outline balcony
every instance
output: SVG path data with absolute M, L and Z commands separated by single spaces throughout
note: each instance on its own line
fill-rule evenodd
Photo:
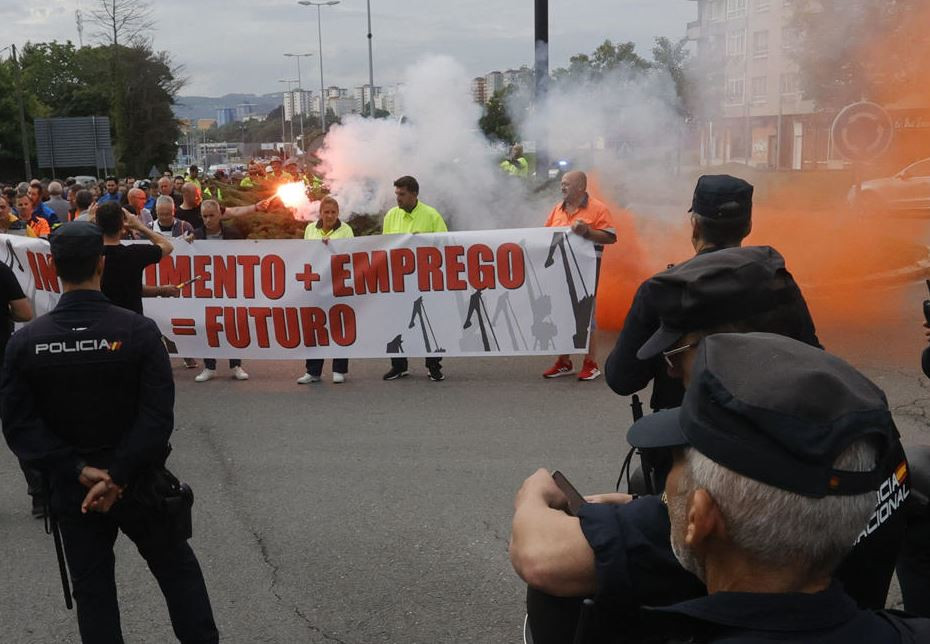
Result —
M 697 21 L 689 22 L 687 25 L 686 36 L 688 40 L 693 41 L 699 40 L 702 36 L 701 22 L 699 20 Z

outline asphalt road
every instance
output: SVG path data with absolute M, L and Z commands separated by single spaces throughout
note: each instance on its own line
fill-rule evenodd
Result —
M 586 384 L 569 378 L 546 382 L 539 375 L 550 361 L 540 358 L 446 361 L 446 382 L 429 382 L 418 360 L 409 379 L 382 383 L 386 361 L 353 361 L 348 383 L 296 386 L 301 362 L 247 362 L 248 383 L 223 378 L 199 385 L 191 381 L 196 372 L 175 365 L 178 390 L 172 469 L 193 486 L 196 496 L 193 546 L 200 557 L 224 642 L 520 642 L 524 589 L 510 567 L 507 552 L 513 494 L 535 467 L 560 468 L 584 494 L 612 489 L 625 448 L 623 435 L 631 417 L 627 399 L 615 396 L 602 380 Z M 18 642 L 79 642 L 74 614 L 64 609 L 51 539 L 30 516 L 25 486 L 12 456 L 4 449 L 0 451 L 0 640 Z M 885 388 L 907 443 L 930 444 L 928 382 L 919 372 L 922 283 L 859 296 L 882 303 L 877 318 L 821 325 L 821 338 L 828 347 L 853 362 Z M 165 606 L 155 584 L 129 540 L 119 539 L 116 564 L 126 642 L 173 642 Z M 605 354 L 614 337 L 601 334 Z

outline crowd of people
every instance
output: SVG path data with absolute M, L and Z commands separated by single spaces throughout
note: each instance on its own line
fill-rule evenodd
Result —
M 823 348 L 803 295 L 777 249 L 743 244 L 752 227 L 753 187 L 742 179 L 719 174 L 698 180 L 690 210 L 695 257 L 653 276 L 641 285 L 605 368 L 605 381 L 617 394 L 631 396 L 652 384 L 651 414 L 636 420 L 627 437 L 639 462 L 626 490 L 578 499 L 544 469 L 527 478 L 516 497 L 510 551 L 513 568 L 527 584 L 527 638 L 533 642 L 921 642 L 930 641 L 930 620 L 883 610 L 895 569 L 908 612 L 930 618 L 930 509 L 927 502 L 930 449 L 903 449 L 885 394 L 863 374 Z M 175 631 L 183 642 L 219 640 L 201 570 L 188 544 L 190 513 L 163 514 L 154 529 L 146 500 L 133 493 L 153 477 L 168 480 L 164 467 L 173 420 L 174 380 L 158 328 L 143 316 L 143 297 L 177 297 L 179 286 L 143 286 L 142 270 L 172 253 L 178 240 L 237 238 L 223 220 L 269 209 L 269 198 L 250 206 L 222 207 L 221 186 L 205 184 L 194 166 L 186 177 L 163 176 L 155 185 L 109 177 L 101 187 L 21 184 L 0 201 L 4 232 L 47 238 L 65 292 L 55 310 L 10 336 L 0 386 L 3 435 L 23 466 L 38 515 L 50 508 L 64 541 L 83 641 L 120 641 L 114 576 L 112 542 L 119 529 L 135 541 L 163 589 Z M 562 200 L 553 207 L 544 225 L 566 227 L 598 249 L 621 240 L 608 207 L 588 194 L 585 174 L 574 170 L 561 177 Z M 382 234 L 446 232 L 444 216 L 421 200 L 418 180 L 405 175 L 394 182 L 396 204 L 384 217 Z M 335 198 L 326 195 L 303 237 L 312 243 L 354 236 Z M 7 267 L 0 264 L 2 326 L 32 318 L 30 304 Z M 253 166 L 238 184 L 246 190 L 301 179 L 288 162 Z M 42 387 L 72 391 L 74 405 L 43 406 L 35 394 Z M 590 383 L 601 375 L 592 340 L 577 378 Z M 323 360 L 307 360 L 299 385 L 321 381 Z M 541 375 L 548 379 L 576 373 L 567 354 Z M 393 357 L 385 381 L 409 375 L 407 359 Z M 441 358 L 429 357 L 425 365 L 430 381 L 445 380 Z M 332 382 L 346 382 L 348 360 L 332 360 Z M 216 377 L 217 360 L 205 358 L 197 383 Z M 234 379 L 249 379 L 240 360 L 228 362 Z M 48 351 L 57 342 L 74 351 Z M 125 246 L 127 237 L 149 242 Z

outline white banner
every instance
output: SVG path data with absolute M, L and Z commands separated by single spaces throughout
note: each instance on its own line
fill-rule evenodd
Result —
M 145 314 L 154 319 L 168 340 L 172 353 L 193 357 L 273 359 L 510 355 L 581 353 L 587 349 L 594 298 L 596 262 L 593 244 L 561 227 L 430 234 L 373 236 L 324 242 L 296 240 L 195 241 L 192 245 L 176 239 L 174 253 L 146 271 L 144 283 L 161 285 L 189 283 L 178 298 L 145 298 Z M 0 260 L 12 267 L 39 315 L 55 306 L 61 286 L 50 263 L 47 242 L 4 234 L 0 238 Z

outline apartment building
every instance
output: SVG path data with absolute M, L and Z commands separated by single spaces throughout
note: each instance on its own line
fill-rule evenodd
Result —
M 778 169 L 810 169 L 827 166 L 830 149 L 829 132 L 835 114 L 816 111 L 813 101 L 804 100 L 801 94 L 799 68 L 794 56 L 797 50 L 797 35 L 792 25 L 793 13 L 801 0 L 697 0 L 698 20 L 688 25 L 688 38 L 697 43 L 697 60 L 707 72 L 707 91 L 714 95 L 719 106 L 716 116 L 703 123 L 701 129 L 701 160 L 703 165 L 717 165 L 730 162 L 747 163 L 756 167 Z

